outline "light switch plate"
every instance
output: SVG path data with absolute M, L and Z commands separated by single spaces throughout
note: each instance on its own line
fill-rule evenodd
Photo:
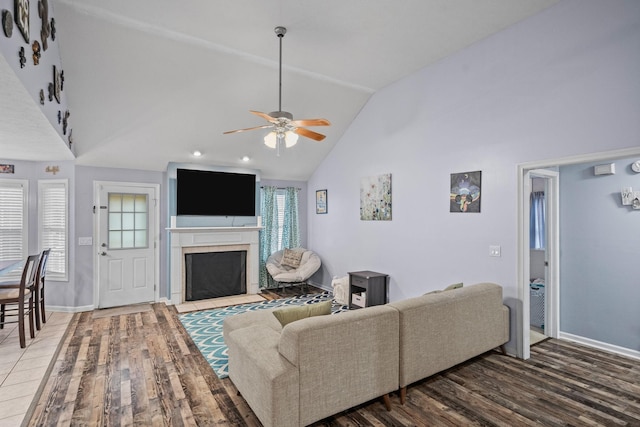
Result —
M 490 251 L 489 255 L 492 257 L 500 257 L 501 255 L 501 247 L 498 245 L 491 245 L 490 247 Z

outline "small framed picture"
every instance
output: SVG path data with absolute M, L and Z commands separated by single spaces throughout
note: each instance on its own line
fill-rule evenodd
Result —
M 455 173 L 451 175 L 450 200 L 450 212 L 467 213 L 480 213 L 481 183 L 481 171 L 472 171 L 474 172 Z
M 328 212 L 327 199 L 327 191 L 326 189 L 324 190 L 317 190 L 316 193 L 316 213 L 319 214 L 325 214 Z
M 14 172 L 14 165 L 12 164 L 0 164 L 0 173 L 11 174 L 15 173 Z

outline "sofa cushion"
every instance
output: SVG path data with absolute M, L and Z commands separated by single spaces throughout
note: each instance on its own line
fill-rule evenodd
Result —
M 308 317 L 331 314 L 331 300 L 323 302 L 299 306 L 293 306 L 274 310 L 272 314 L 276 317 L 283 327 L 292 322 Z
M 289 249 L 284 249 L 281 265 L 288 266 L 293 268 L 297 268 L 300 266 L 302 257 L 303 256 L 303 252 L 293 250 Z

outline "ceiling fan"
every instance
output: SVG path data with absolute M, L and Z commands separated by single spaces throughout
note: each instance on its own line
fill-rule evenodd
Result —
M 291 147 L 297 143 L 298 135 L 312 139 L 319 142 L 325 139 L 325 135 L 316 132 L 305 128 L 304 126 L 329 126 L 330 122 L 326 119 L 307 119 L 293 120 L 293 115 L 286 111 L 282 111 L 282 40 L 286 32 L 286 27 L 279 26 L 274 29 L 275 33 L 279 39 L 280 48 L 279 63 L 279 100 L 278 111 L 271 112 L 267 114 L 262 112 L 250 110 L 251 113 L 265 119 L 270 124 L 248 128 L 224 132 L 224 134 L 228 134 L 260 129 L 265 129 L 270 128 L 273 130 L 265 136 L 264 141 L 269 148 L 278 149 L 278 155 L 280 147 L 283 143 L 287 148 Z

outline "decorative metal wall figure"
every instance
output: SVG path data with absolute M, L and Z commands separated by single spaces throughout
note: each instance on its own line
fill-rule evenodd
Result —
M 33 59 L 34 65 L 39 65 L 39 61 L 41 57 L 41 50 L 40 43 L 36 40 L 32 43 Z
M 19 53 L 20 63 L 20 68 L 24 68 L 26 64 L 26 60 L 25 51 L 24 47 L 20 47 Z

